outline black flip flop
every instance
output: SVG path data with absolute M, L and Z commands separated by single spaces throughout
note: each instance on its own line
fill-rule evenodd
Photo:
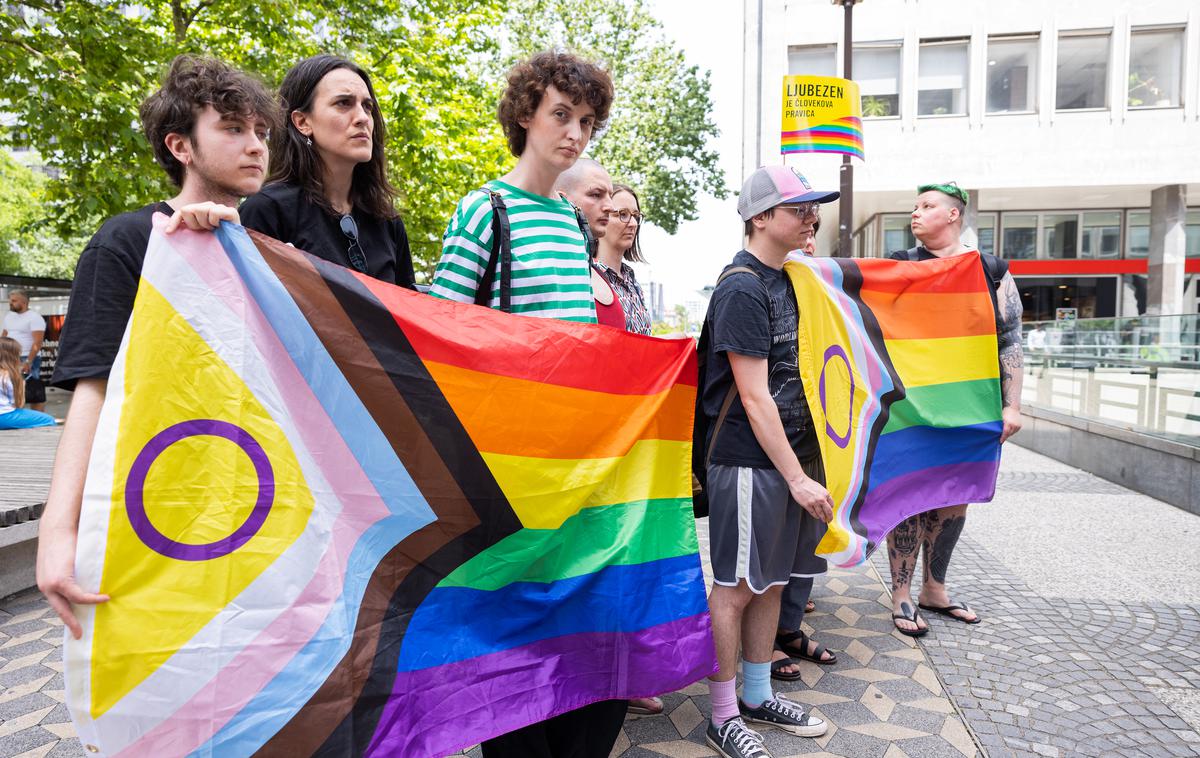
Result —
M 798 630 L 787 634 L 776 634 L 775 641 L 775 649 L 786 654 L 790 657 L 806 660 L 822 665 L 831 665 L 837 663 L 837 654 L 829 650 L 823 645 L 818 642 L 812 655 L 808 654 L 809 637 L 802 631 Z M 827 659 L 821 658 L 822 653 L 828 653 L 831 657 Z
M 928 633 L 928 626 L 914 630 L 904 629 L 895 624 L 895 620 L 904 619 L 916 624 L 920 616 L 918 611 L 914 610 L 906 603 L 901 604 L 902 613 L 898 614 L 892 614 L 894 628 L 902 634 L 912 637 L 921 637 Z M 911 615 L 902 611 L 911 610 Z
M 976 613 L 965 604 L 958 604 L 951 598 L 951 605 L 943 607 L 937 607 L 919 603 L 919 608 L 931 612 L 946 616 L 954 620 L 971 625 L 980 623 L 981 619 L 977 613 Z M 953 611 L 963 611 L 975 613 L 975 618 L 971 621 L 955 615 Z
M 795 665 L 796 662 L 790 658 L 786 658 L 781 660 L 771 662 L 771 679 L 779 681 L 789 682 L 801 679 L 801 672 L 785 672 L 781 670 L 788 665 Z

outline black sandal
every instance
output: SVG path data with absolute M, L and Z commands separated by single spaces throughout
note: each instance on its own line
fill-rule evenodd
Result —
M 803 631 L 798 630 L 793 632 L 782 634 L 777 633 L 775 639 L 775 649 L 780 651 L 792 658 L 797 658 L 810 661 L 822 665 L 831 665 L 837 663 L 837 654 L 828 650 L 825 646 L 809 638 Z M 816 645 L 813 654 L 808 653 L 810 640 Z M 824 660 L 821 656 L 826 652 L 830 657 Z M 798 647 L 793 645 L 798 640 L 800 641 Z
M 779 681 L 789 682 L 799 680 L 802 675 L 800 671 L 790 672 L 784 672 L 782 669 L 790 665 L 795 665 L 797 662 L 790 658 L 785 658 L 780 660 L 771 662 L 771 679 Z
M 899 614 L 892 614 L 893 623 L 896 630 L 903 634 L 914 638 L 923 636 L 929 632 L 928 625 L 924 628 L 918 628 L 914 630 L 905 629 L 898 626 L 895 621 L 901 619 L 907 620 L 917 625 L 920 616 L 919 612 L 911 607 L 908 603 L 902 603 L 901 608 L 902 612 Z
M 964 603 L 958 603 L 951 598 L 950 605 L 943 607 L 937 607 L 920 603 L 918 604 L 921 609 L 943 615 L 959 622 L 972 625 L 980 623 L 981 619 L 969 606 Z M 974 614 L 976 618 L 969 620 L 961 617 L 954 614 L 953 611 L 963 611 Z

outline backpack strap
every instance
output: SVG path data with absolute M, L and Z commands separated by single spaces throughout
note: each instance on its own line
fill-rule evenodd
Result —
M 723 271 L 715 284 L 718 285 L 725 279 L 734 274 L 743 273 L 747 273 L 751 274 L 761 281 L 761 276 L 753 269 L 747 266 L 731 266 Z
M 993 254 L 989 254 L 980 252 L 981 259 L 989 279 L 992 285 L 993 290 L 999 290 L 1004 276 L 1008 272 L 1009 268 L 1007 261 L 1006 261 Z
M 718 415 L 713 428 L 711 438 L 706 452 L 705 461 L 705 466 L 706 470 L 710 463 L 719 432 L 726 418 L 734 400 L 738 394 L 736 380 L 733 380 L 729 389 L 724 398 Z
M 739 395 L 735 378 L 732 382 L 724 398 L 719 412 L 714 424 L 705 459 L 705 469 L 709 465 L 720 430 L 726 418 L 734 400 Z M 730 276 L 737 274 L 746 273 L 750 274 L 761 281 L 761 277 L 758 272 L 747 266 L 732 266 L 723 271 L 716 282 L 717 285 Z
M 559 197 L 570 205 L 575 215 L 578 226 L 584 238 L 587 251 L 590 258 L 594 258 L 598 252 L 598 240 L 594 235 L 581 209 L 569 200 L 564 193 L 559 192 Z
M 489 195 L 493 214 L 492 223 L 492 250 L 476 292 L 475 304 L 489 306 L 492 285 L 495 280 L 498 263 L 500 270 L 500 310 L 511 314 L 511 278 L 512 270 L 511 233 L 507 209 L 502 196 L 497 192 L 485 187 L 480 189 Z

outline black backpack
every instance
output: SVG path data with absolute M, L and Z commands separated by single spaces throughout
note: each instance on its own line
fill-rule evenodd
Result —
M 488 306 L 492 287 L 499 267 L 500 275 L 500 299 L 499 310 L 511 314 L 512 261 L 511 232 L 507 210 L 502 196 L 496 191 L 484 187 L 479 190 L 488 194 L 493 212 L 491 253 L 475 294 L 475 304 Z M 584 237 L 590 258 L 594 253 L 597 243 L 580 209 L 572 204 L 578 225 Z
M 692 455 L 693 491 L 692 495 L 694 516 L 698 519 L 708 517 L 709 505 L 705 490 L 707 469 L 719 432 L 738 393 L 736 382 L 732 380 L 712 427 L 711 441 L 709 438 L 709 420 L 703 408 L 703 402 L 708 350 L 710 339 L 710 314 L 706 315 L 698 345 L 698 367 L 697 390 L 694 419 Z M 731 266 L 723 271 L 716 282 L 717 286 L 730 275 L 741 273 L 749 273 L 761 281 L 760 275 L 754 269 L 744 266 Z

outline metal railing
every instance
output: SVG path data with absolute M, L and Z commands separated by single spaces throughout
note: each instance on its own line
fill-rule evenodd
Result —
M 1062 322 L 1034 322 L 1025 325 L 1025 374 L 1022 403 L 1200 446 L 1200 314 L 1175 316 L 1093 319 Z

